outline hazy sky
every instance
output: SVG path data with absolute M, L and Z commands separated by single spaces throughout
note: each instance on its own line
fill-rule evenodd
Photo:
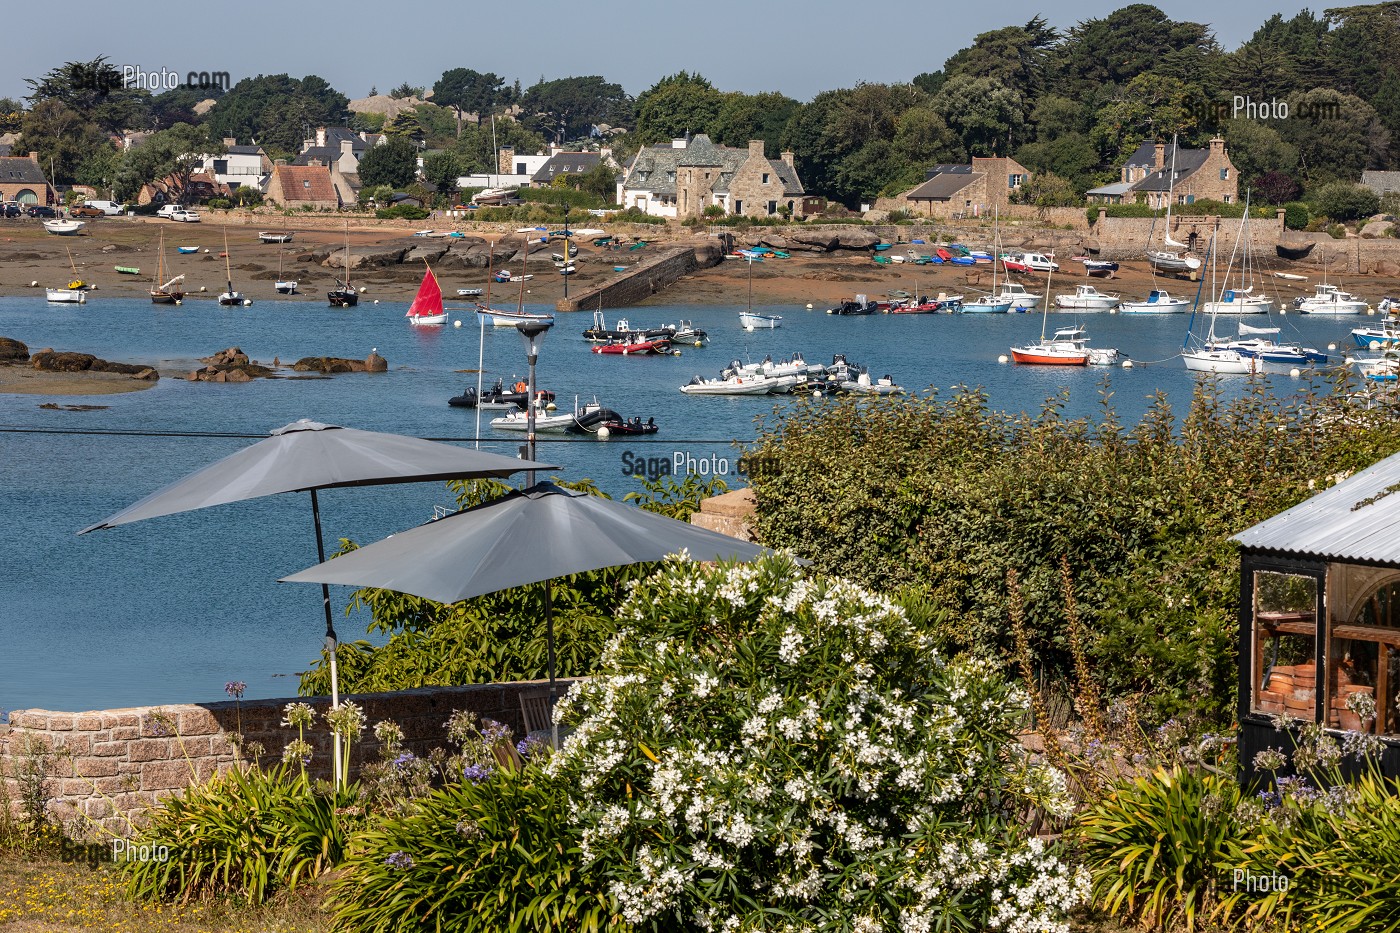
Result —
M 350 98 L 365 96 L 373 85 L 383 93 L 405 81 L 430 87 L 443 71 L 458 66 L 493 72 L 528 86 L 539 79 L 598 73 L 636 95 L 664 75 L 681 70 L 698 71 L 723 90 L 779 90 L 803 101 L 823 90 L 870 82 L 902 81 L 938 67 L 980 32 L 1025 22 L 1038 13 L 1061 29 L 1127 5 L 1127 1 L 1056 4 L 1006 0 L 996 3 L 939 3 L 932 0 L 880 0 L 871 4 L 838 0 L 719 0 L 682 4 L 669 0 L 531 0 L 517 3 L 416 0 L 411 3 L 216 3 L 68 0 L 52 9 L 41 3 L 6 4 L 4 53 L 0 56 L 0 96 L 21 97 L 29 91 L 25 82 L 67 62 L 105 55 L 116 66 L 130 65 L 144 72 L 228 71 L 233 82 L 259 74 L 319 75 Z M 1210 23 L 1224 48 L 1235 48 L 1275 11 L 1291 18 L 1304 6 L 1290 2 L 1183 0 L 1159 5 L 1172 18 Z

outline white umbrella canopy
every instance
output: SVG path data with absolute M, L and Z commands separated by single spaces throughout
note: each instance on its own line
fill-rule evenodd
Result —
M 402 532 L 284 578 L 281 582 L 308 582 L 388 589 L 447 603 L 572 574 L 638 563 L 655 562 L 684 550 L 694 560 L 751 560 L 773 552 L 766 548 L 620 502 L 569 490 L 545 482 Z M 546 594 L 546 620 L 551 698 L 555 695 L 555 658 L 552 607 Z
M 151 518 L 289 492 L 310 492 L 318 559 L 325 561 L 317 492 L 322 489 L 470 478 L 503 478 L 521 470 L 558 469 L 554 466 L 402 435 L 347 428 L 303 419 L 270 432 L 269 437 L 192 473 L 99 522 L 81 530 L 81 534 Z M 338 706 L 338 680 L 335 662 L 336 639 L 327 587 L 322 589 L 327 641 L 332 667 L 332 703 Z

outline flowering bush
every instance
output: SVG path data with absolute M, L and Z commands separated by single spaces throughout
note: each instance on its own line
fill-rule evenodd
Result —
M 1027 834 L 1022 816 L 1032 804 L 1062 815 L 1069 805 L 1059 771 L 1032 764 L 1013 735 L 1027 708 L 1026 696 L 980 659 L 944 660 L 893 603 L 845 582 L 807 578 L 789 558 L 775 557 L 743 566 L 707 566 L 673 560 L 635 589 L 620 611 L 621 632 L 608 643 L 597 676 L 577 686 L 561 704 L 560 716 L 577 729 L 547 767 L 569 792 L 572 819 L 582 830 L 582 856 L 607 883 L 624 920 L 638 929 L 926 931 L 936 929 L 1054 930 L 1087 892 L 1088 880 Z

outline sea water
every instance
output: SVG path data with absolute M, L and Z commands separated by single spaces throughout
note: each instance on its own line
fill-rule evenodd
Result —
M 7 528 L 0 536 L 1 708 L 87 709 L 222 699 L 226 681 L 245 681 L 249 697 L 295 695 L 296 674 L 318 658 L 324 627 L 318 587 L 275 580 L 317 562 L 308 496 L 289 494 L 140 522 L 78 537 L 76 532 L 181 477 L 255 441 L 238 435 L 260 435 L 299 419 L 476 444 L 476 412 L 447 406 L 447 400 L 475 383 L 480 351 L 488 387 L 497 375 L 510 385 L 528 375 L 522 342 L 512 328 L 481 328 L 469 307 L 452 313 L 462 327 L 414 328 L 404 320 L 405 301 L 334 310 L 317 301 L 263 300 L 239 309 L 192 298 L 178 307 L 94 296 L 86 305 L 50 305 L 34 297 L 0 298 L 0 333 L 39 348 L 88 352 L 109 360 L 156 365 L 165 375 L 152 389 L 121 395 L 70 397 L 0 394 L 0 479 Z M 694 375 L 715 376 L 732 360 L 752 362 L 802 353 L 809 362 L 829 363 L 836 352 L 914 391 L 981 386 L 995 409 L 1032 412 L 1063 389 L 1069 392 L 1067 416 L 1096 416 L 1106 390 L 1124 423 L 1135 422 L 1159 390 L 1182 412 L 1196 381 L 1177 360 L 1187 316 L 1051 315 L 1049 327 L 1085 322 L 1094 346 L 1115 346 L 1138 365 L 1124 368 L 1016 367 L 997 358 L 1041 335 L 1039 315 L 879 315 L 843 318 L 797 305 L 756 308 L 784 317 L 779 329 L 746 332 L 737 325 L 737 306 L 654 305 L 610 313 L 643 328 L 688 319 L 709 332 L 712 344 L 671 358 L 594 355 L 580 334 L 591 323 L 588 314 L 561 315 L 542 345 L 536 376 L 563 408 L 595 399 L 626 417 L 654 418 L 662 430 L 648 438 L 542 438 L 537 459 L 560 465 L 559 477 L 592 479 L 616 497 L 639 488 L 638 471 L 658 475 L 662 462 L 720 474 L 736 486 L 740 443 L 798 400 L 775 397 L 691 397 L 677 390 Z M 327 547 L 346 537 L 363 544 L 418 524 L 454 501 L 441 483 L 325 491 L 320 497 Z M 387 373 L 227 384 L 191 383 L 178 378 L 202 357 L 234 345 L 262 363 L 326 355 L 360 359 L 376 350 L 390 365 Z M 1350 344 L 1348 331 L 1362 320 L 1287 315 L 1282 336 L 1320 347 Z M 364 618 L 343 616 L 350 588 L 331 589 L 341 640 L 364 637 Z M 490 430 L 485 412 L 480 448 L 514 456 L 525 438 Z M 96 412 L 43 409 L 44 403 L 102 405 Z M 1273 376 L 1274 391 L 1297 392 L 1300 381 Z M 1224 391 L 1244 391 L 1245 379 L 1236 377 Z

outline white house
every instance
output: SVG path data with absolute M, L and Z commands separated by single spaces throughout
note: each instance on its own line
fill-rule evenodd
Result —
M 225 153 L 217 155 L 204 155 L 202 171 L 218 183 L 227 185 L 235 191 L 240 185 L 259 189 L 265 177 L 272 171 L 272 162 L 260 146 L 253 145 L 247 146 L 237 145 L 234 138 L 224 138 Z

